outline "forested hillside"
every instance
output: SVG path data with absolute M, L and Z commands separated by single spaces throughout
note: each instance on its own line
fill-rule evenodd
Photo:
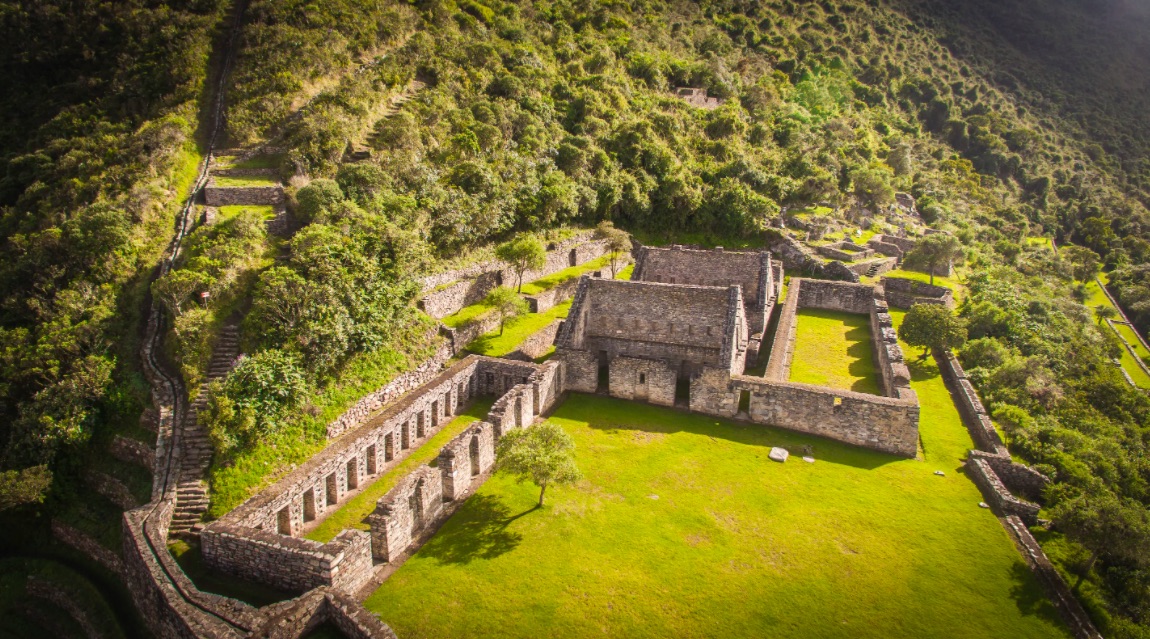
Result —
M 1046 503 L 1055 530 L 1043 538 L 1061 568 L 1078 576 L 1083 600 L 1107 637 L 1150 637 L 1150 461 L 1150 400 L 1111 365 L 1122 349 L 1086 304 L 1087 284 L 1102 267 L 1125 309 L 1144 332 L 1150 325 L 1150 45 L 1149 10 L 1133 0 L 746 2 L 741 1 L 252 0 L 247 9 L 226 101 L 227 137 L 288 183 L 291 237 L 273 237 L 251 210 L 194 230 L 173 274 L 159 283 L 172 321 L 165 351 L 191 387 L 205 375 L 214 337 L 226 321 L 240 321 L 247 359 L 214 388 L 207 414 L 217 448 L 212 475 L 216 515 L 322 445 L 324 420 L 426 352 L 431 323 L 412 306 L 419 276 L 468 259 L 517 233 L 610 222 L 649 239 L 751 246 L 768 238 L 784 210 L 820 205 L 848 212 L 888 208 L 899 191 L 913 194 L 924 222 L 962 241 L 966 286 L 961 310 L 971 341 L 959 354 L 1016 454 L 1056 479 Z M 149 281 L 198 158 L 194 135 L 227 2 L 0 1 L 0 70 L 8 86 L 0 102 L 0 418 L 1 508 L 27 504 L 11 513 L 66 511 L 76 498 L 71 485 L 100 439 L 138 421 L 147 394 L 136 368 L 140 316 Z M 674 94 L 680 87 L 699 87 L 722 104 L 699 109 Z

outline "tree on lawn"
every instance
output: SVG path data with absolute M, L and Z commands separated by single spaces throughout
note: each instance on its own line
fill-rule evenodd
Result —
M 542 268 L 546 262 L 546 249 L 538 237 L 533 234 L 524 233 L 497 247 L 496 256 L 514 269 L 518 278 L 517 292 L 521 292 L 524 273 L 528 270 Z
M 631 250 L 632 244 L 628 233 L 620 229 L 615 228 L 610 221 L 602 221 L 596 229 L 596 236 L 605 241 L 611 268 L 612 278 L 616 277 L 618 273 L 618 266 L 622 261 L 624 255 Z
M 930 284 L 934 285 L 934 276 L 939 267 L 943 265 L 949 266 L 963 256 L 963 248 L 956 237 L 946 234 L 940 233 L 929 235 L 918 241 L 915 247 L 907 257 L 907 261 L 925 266 L 930 276 Z
M 1076 589 L 1089 574 L 1100 555 L 1141 566 L 1150 565 L 1150 518 L 1144 506 L 1135 500 L 1119 496 L 1102 486 L 1092 486 L 1085 489 L 1075 489 L 1063 485 L 1051 489 L 1051 496 L 1056 503 L 1050 514 L 1055 527 L 1085 547 L 1091 554 L 1079 577 Z
M 926 359 L 933 348 L 944 349 L 958 348 L 965 343 L 967 336 L 966 326 L 955 314 L 943 305 L 929 304 L 915 304 L 908 312 L 898 330 L 898 337 L 910 345 L 925 348 L 920 359 Z
M 506 320 L 528 312 L 528 303 L 514 291 L 508 287 L 498 287 L 490 292 L 486 298 L 484 303 L 488 306 L 493 308 L 500 318 L 500 335 L 503 334 Z
M 1117 317 L 1118 313 L 1113 307 L 1105 304 L 1102 304 L 1095 307 L 1095 315 L 1099 324 L 1103 324 L 1107 320 L 1111 320 Z
M 545 491 L 549 485 L 570 485 L 580 480 L 582 476 L 575 463 L 574 456 L 575 444 L 572 438 L 559 426 L 549 421 L 525 429 L 513 430 L 503 435 L 496 446 L 496 467 L 499 471 L 515 475 L 519 483 L 530 481 L 540 487 L 539 506 L 543 506 Z

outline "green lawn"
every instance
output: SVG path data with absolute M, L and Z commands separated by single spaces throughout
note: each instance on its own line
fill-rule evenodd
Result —
M 1119 359 L 1122 367 L 1130 376 L 1136 386 L 1145 389 L 1150 389 L 1150 377 L 1138 364 L 1133 355 L 1124 348 Z M 1091 280 L 1086 283 L 1087 297 L 1084 303 L 1092 310 L 1099 306 L 1115 308 L 1103 291 L 1097 280 Z M 1133 329 L 1124 325 L 1115 325 L 1114 329 L 1122 339 L 1134 346 L 1141 355 L 1148 355 L 1135 337 Z M 1108 275 L 1103 273 L 1098 276 L 1105 282 Z
M 524 284 L 522 288 L 522 295 L 535 295 L 551 289 L 565 282 L 602 268 L 606 268 L 609 275 L 610 267 L 610 256 L 605 256 L 577 266 L 570 267 L 546 277 Z
M 234 217 L 244 211 L 252 211 L 258 213 L 266 220 L 270 220 L 275 218 L 275 207 L 271 205 L 226 205 L 218 208 L 219 214 L 217 219 L 217 223 Z
M 502 357 L 515 351 L 529 337 L 536 332 L 543 329 L 553 321 L 567 317 L 572 301 L 568 300 L 542 313 L 530 313 L 509 319 L 506 323 L 502 336 L 498 328 L 472 341 L 467 347 L 468 352 L 495 357 Z
M 869 316 L 817 309 L 801 309 L 798 313 L 794 354 L 788 381 L 881 395 L 880 379 L 874 363 Z
M 915 271 L 911 271 L 900 269 L 895 269 L 872 279 L 876 283 L 881 277 L 909 279 L 929 284 L 931 279 L 929 274 Z M 961 301 L 962 297 L 965 292 L 965 287 L 959 282 L 959 278 L 955 276 L 950 277 L 934 276 L 934 285 L 950 288 L 954 294 L 956 302 Z
M 375 508 L 377 501 L 396 485 L 398 481 L 420 466 L 436 459 L 443 446 L 473 423 L 485 419 L 494 400 L 480 398 L 417 449 L 413 450 L 410 455 L 392 469 L 382 475 L 363 491 L 328 516 L 314 529 L 304 537 L 325 543 L 335 538 L 342 531 L 349 528 L 371 530 L 364 520 Z
M 213 178 L 214 186 L 221 187 L 261 187 L 276 186 L 281 185 L 279 181 L 271 177 L 265 176 L 217 176 Z
M 402 637 L 933 637 L 1066 637 L 1054 611 L 993 513 L 976 506 L 983 497 L 957 467 L 972 443 L 932 362 L 912 369 L 921 404 L 925 461 L 903 459 L 775 429 L 594 396 L 572 395 L 551 418 L 573 435 L 585 480 L 573 487 L 548 490 L 548 505 L 536 510 L 537 488 L 498 475 L 481 487 L 441 530 L 365 602 Z M 812 445 L 816 463 L 808 464 L 795 457 L 783 465 L 766 459 L 771 445 L 793 450 Z

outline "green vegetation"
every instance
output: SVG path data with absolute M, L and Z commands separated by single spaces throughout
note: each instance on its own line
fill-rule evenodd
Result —
M 820 309 L 801 309 L 797 314 L 796 340 L 793 359 L 788 381 L 824 386 L 873 394 L 881 394 L 878 373 L 875 367 L 868 316 Z
M 612 258 L 608 255 L 587 262 L 581 265 L 573 266 L 543 278 L 524 284 L 522 290 L 523 295 L 534 295 L 544 292 L 573 279 L 577 279 L 583 275 L 605 268 L 609 268 Z
M 575 447 L 574 440 L 558 425 L 549 421 L 524 429 L 517 429 L 503 435 L 496 444 L 496 467 L 498 472 L 513 476 L 518 483 L 532 482 L 540 489 L 538 506 L 543 508 L 546 490 L 550 486 L 570 486 L 581 480 L 582 474 L 575 462 L 574 455 Z
M 1096 279 L 1092 278 L 1083 284 L 1085 293 L 1084 304 L 1098 314 L 1100 309 L 1111 309 L 1106 313 L 1116 319 L 1118 311 L 1104 292 Z M 1128 350 L 1124 348 L 1116 349 L 1116 354 L 1122 368 L 1130 377 L 1139 388 L 1150 389 L 1150 377 L 1138 364 Z M 1136 347 L 1143 358 L 1149 355 L 1141 352 L 1145 350 L 1140 344 L 1130 327 L 1115 323 L 1114 329 L 1120 339 Z M 1100 326 L 1111 326 L 1107 323 L 1100 322 Z M 1105 274 L 1101 274 L 1099 278 L 1105 278 Z
M 898 330 L 899 339 L 911 346 L 924 349 L 919 359 L 926 359 L 933 350 L 952 350 L 960 348 L 966 342 L 967 332 L 964 322 L 943 304 L 917 304 L 912 306 Z
M 271 205 L 226 205 L 217 208 L 219 213 L 217 223 L 231 219 L 243 213 L 252 212 L 266 220 L 274 219 L 275 215 L 275 207 Z
M 421 465 L 434 462 L 443 446 L 473 423 L 486 418 L 494 400 L 481 398 L 459 414 L 400 463 L 379 477 L 361 492 L 332 513 L 327 515 L 319 525 L 304 536 L 309 539 L 325 543 L 335 538 L 341 531 L 351 528 L 362 530 L 370 530 L 364 520 L 375 508 L 377 501 L 395 486 L 397 482 Z
M 112 606 L 97 586 L 80 573 L 59 562 L 45 559 L 3 558 L 0 562 L 0 618 L 4 619 L 4 636 L 16 639 L 44 637 L 39 617 L 45 615 L 75 637 L 88 636 L 86 629 L 73 619 L 70 613 L 47 599 L 27 594 L 34 580 L 60 591 L 85 618 L 93 632 L 109 639 L 123 639 L 126 634 Z
M 518 316 L 508 321 L 502 334 L 498 331 L 493 331 L 479 337 L 467 346 L 468 351 L 476 354 L 496 357 L 505 356 L 515 351 L 523 341 L 552 322 L 567 317 L 572 302 L 568 300 L 542 313 L 529 313 Z
M 954 468 L 972 443 L 932 362 L 915 367 L 913 384 L 922 402 L 925 461 L 907 460 L 779 430 L 591 396 L 573 395 L 551 418 L 575 439 L 577 461 L 587 478 L 574 487 L 549 491 L 547 507 L 537 508 L 537 490 L 499 475 L 488 481 L 432 538 L 366 601 L 400 635 L 450 637 L 494 633 L 509 637 L 655 636 L 936 637 L 998 636 L 1051 637 L 1068 635 L 996 518 L 976 505 L 982 498 L 975 486 Z M 771 445 L 797 450 L 810 445 L 817 463 L 767 461 Z M 453 606 L 456 614 L 427 614 Z

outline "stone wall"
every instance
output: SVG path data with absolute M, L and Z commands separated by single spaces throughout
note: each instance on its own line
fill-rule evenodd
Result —
M 554 344 L 556 336 L 563 321 L 558 319 L 532 334 L 520 344 L 517 350 L 507 356 L 510 359 L 531 361 L 543 356 L 549 351 Z
M 913 457 L 917 454 L 919 411 L 917 399 L 911 391 L 894 398 L 737 375 L 731 382 L 732 390 L 749 392 L 749 416 L 752 421 L 810 434 L 902 456 Z
M 968 474 L 981 491 L 989 504 L 998 512 L 1017 516 L 1029 525 L 1035 525 L 1040 509 L 1038 505 L 1018 499 L 1009 491 L 985 459 L 979 458 L 972 458 L 966 463 L 965 467 Z
M 935 286 L 922 282 L 905 278 L 896 278 L 882 277 L 881 282 L 887 300 L 891 306 L 908 309 L 915 304 L 936 304 L 943 305 L 949 308 L 954 308 L 955 303 L 951 289 L 940 286 Z
M 136 464 L 152 472 L 155 464 L 155 453 L 151 447 L 138 440 L 117 435 L 113 439 L 110 448 L 110 453 L 119 460 Z
M 371 528 L 371 544 L 373 557 L 386 563 L 401 554 L 428 525 L 438 520 L 442 514 L 444 501 L 443 482 L 440 472 L 428 466 L 421 466 L 403 479 L 379 501 L 374 512 L 366 519 Z
M 346 639 L 397 639 L 395 633 L 355 600 L 340 592 L 325 586 L 311 591 L 288 605 L 277 604 L 269 607 L 269 615 L 252 631 L 251 636 L 263 639 L 296 639 L 302 637 L 309 637 L 324 623 L 333 624 Z
M 619 356 L 610 361 L 608 391 L 610 396 L 630 400 L 647 402 L 658 405 L 670 406 L 674 405 L 677 376 L 677 370 L 668 365 L 664 360 L 639 359 Z
M 829 258 L 849 262 L 868 259 L 874 255 L 875 251 L 869 248 L 865 248 L 856 244 L 852 241 L 846 240 L 827 245 L 817 247 L 816 251 L 822 255 Z
M 489 422 L 477 422 L 449 442 L 441 451 L 438 457 L 437 466 L 442 476 L 444 499 L 450 501 L 460 498 L 465 495 L 473 479 L 489 471 L 495 462 L 495 437 L 494 428 Z
M 201 535 L 201 546 L 205 559 L 211 557 L 210 564 L 213 569 L 254 581 L 267 584 L 288 592 L 302 592 L 321 586 L 328 586 L 352 594 L 371 577 L 373 563 L 371 556 L 371 538 L 367 533 L 357 530 L 344 530 L 332 541 L 326 544 L 307 539 L 295 538 L 269 532 L 216 523 Z
M 329 439 L 337 437 L 360 424 L 371 415 L 393 400 L 425 383 L 440 373 L 445 362 L 457 353 L 450 340 L 440 344 L 433 356 L 415 368 L 401 374 L 380 388 L 366 395 L 356 402 L 353 406 L 327 425 L 327 435 Z
M 524 296 L 531 313 L 539 313 L 547 311 L 573 297 L 578 286 L 580 278 L 572 278 L 561 283 L 552 288 L 537 294 Z M 599 278 L 604 277 L 607 271 L 600 269 L 586 274 L 587 276 Z
M 514 286 L 518 280 L 517 274 L 500 261 L 490 261 L 454 271 L 429 276 L 423 280 L 424 294 L 418 305 L 429 315 L 438 319 L 455 313 L 466 306 L 478 303 L 493 289 L 501 285 Z M 524 283 L 546 277 L 570 267 L 580 265 L 608 254 L 605 242 L 593 238 L 591 232 L 586 232 L 549 247 L 544 268 L 527 271 L 523 277 Z
M 669 248 L 639 247 L 637 251 L 636 264 L 631 280 L 639 281 L 717 287 L 741 286 L 749 333 L 753 335 L 764 331 L 781 287 L 781 279 L 775 280 L 776 269 L 769 253 L 764 251 L 752 252 L 726 251 L 721 247 L 711 250 L 691 249 L 676 245 Z
M 814 308 L 860 314 L 867 314 L 871 313 L 875 291 L 873 286 L 843 282 L 797 278 L 792 278 L 788 292 L 788 298 L 795 294 L 798 298 L 799 308 Z
M 284 188 L 280 185 L 268 186 L 226 187 L 215 186 L 214 182 L 210 182 L 203 190 L 206 205 L 214 207 L 233 205 L 270 205 L 275 206 L 282 205 L 285 200 Z

